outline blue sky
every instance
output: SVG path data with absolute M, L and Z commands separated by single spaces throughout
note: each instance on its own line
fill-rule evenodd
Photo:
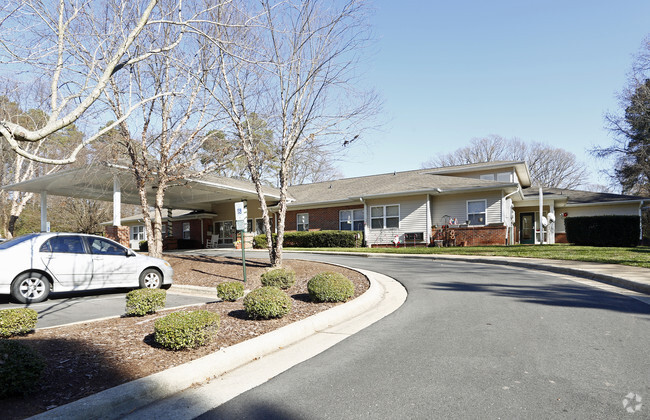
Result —
M 375 2 L 375 13 L 370 19 L 376 41 L 362 69 L 368 83 L 382 96 L 384 108 L 380 118 L 385 123 L 380 131 L 367 133 L 363 142 L 349 149 L 340 167 L 346 177 L 419 168 L 424 161 L 437 154 L 450 152 L 469 143 L 470 139 L 495 134 L 531 142 L 538 141 L 569 150 L 593 170 L 593 183 L 607 183 L 597 172 L 606 164 L 593 159 L 587 151 L 593 146 L 610 144 L 611 138 L 604 126 L 604 113 L 620 110 L 617 94 L 625 85 L 633 57 L 650 31 L 650 0 L 602 1 L 410 1 L 382 1 Z

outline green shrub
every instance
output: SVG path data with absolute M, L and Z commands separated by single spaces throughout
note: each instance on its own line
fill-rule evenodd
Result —
M 30 347 L 18 341 L 2 339 L 0 342 L 0 398 L 13 395 L 26 395 L 37 385 L 39 380 L 46 365 L 41 356 Z
M 290 288 L 295 282 L 295 278 L 296 276 L 294 271 L 289 269 L 280 268 L 276 268 L 266 272 L 261 276 L 261 282 L 263 286 L 272 286 L 280 288 L 285 290 Z
M 632 247 L 639 245 L 640 231 L 640 222 L 638 216 L 591 216 L 589 217 L 569 217 L 565 219 L 565 228 L 568 242 L 578 245 L 591 246 Z
M 253 319 L 261 319 L 280 318 L 289 313 L 292 306 L 291 298 L 279 288 L 271 286 L 265 286 L 252 291 L 244 298 L 243 302 L 245 310 L 248 316 Z
M 244 296 L 244 287 L 243 283 L 236 281 L 231 282 L 227 282 L 217 285 L 217 291 L 218 297 L 225 301 L 229 301 L 233 302 L 240 298 Z
M 363 245 L 363 232 L 357 231 L 347 231 L 325 230 L 323 231 L 317 231 L 307 232 L 303 231 L 295 232 L 285 232 L 284 242 L 283 246 L 289 247 L 312 248 L 321 248 L 336 247 L 351 248 Z M 266 248 L 266 234 L 254 236 L 254 248 Z M 272 235 L 273 244 L 277 239 L 277 234 Z
M 310 297 L 317 302 L 342 302 L 354 297 L 354 285 L 348 278 L 339 273 L 323 272 L 310 279 L 307 286 Z
M 0 310 L 0 337 L 8 337 L 25 334 L 35 329 L 38 315 L 36 311 L 28 308 L 16 308 L 12 309 Z
M 147 314 L 153 314 L 158 310 L 164 308 L 166 303 L 166 290 L 160 289 L 136 289 L 126 294 L 126 316 L 143 316 Z
M 194 348 L 208 344 L 216 335 L 220 325 L 220 318 L 218 314 L 204 310 L 199 310 L 190 312 L 175 312 L 156 320 L 154 328 L 154 338 L 157 343 L 165 348 L 173 350 L 179 350 L 187 348 Z
M 139 242 L 139 251 L 142 252 L 148 252 L 149 248 L 148 245 L 148 241 L 146 240 L 144 240 Z

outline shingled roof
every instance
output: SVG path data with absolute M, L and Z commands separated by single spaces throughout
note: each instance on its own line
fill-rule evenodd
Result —
M 650 198 L 646 198 L 637 196 L 607 193 L 585 191 L 581 190 L 550 188 L 543 188 L 543 193 L 546 198 L 567 199 L 566 205 L 571 205 L 588 204 L 607 203 L 633 201 L 639 202 L 645 200 L 650 200 Z M 538 197 L 539 191 L 537 187 L 532 188 L 527 188 L 522 190 L 524 197 L 529 199 L 534 197 Z
M 518 184 L 492 181 L 470 178 L 432 174 L 430 169 L 416 170 L 342 179 L 317 183 L 307 184 L 289 187 L 288 192 L 296 201 L 291 204 L 295 206 L 320 203 L 331 203 L 360 200 L 358 198 L 369 198 L 383 196 L 390 196 L 431 193 L 436 194 L 450 192 L 460 192 L 464 190 L 498 189 L 503 188 L 515 190 Z

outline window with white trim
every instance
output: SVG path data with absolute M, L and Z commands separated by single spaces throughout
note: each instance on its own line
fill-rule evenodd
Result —
M 383 206 L 371 206 L 370 211 L 371 229 L 396 228 L 399 228 L 400 209 L 399 205 L 387 205 Z
M 136 241 L 141 241 L 146 240 L 146 234 L 145 227 L 144 225 L 141 225 L 137 226 L 132 226 L 131 229 L 131 240 Z
M 297 230 L 300 231 L 308 231 L 309 229 L 309 214 L 307 213 L 300 213 L 296 215 L 297 223 Z
M 339 215 L 339 230 L 356 231 L 363 231 L 364 223 L 364 218 L 363 209 L 355 209 L 353 210 L 340 210 Z
M 475 200 L 473 201 L 467 201 L 467 219 L 470 226 L 482 226 L 486 225 L 486 218 L 487 200 Z
M 256 220 L 255 218 L 256 228 L 255 234 L 258 235 L 263 234 L 265 233 L 264 220 L 263 218 L 257 218 Z
M 182 226 L 183 228 L 183 239 L 190 239 L 191 237 L 190 222 L 183 222 Z

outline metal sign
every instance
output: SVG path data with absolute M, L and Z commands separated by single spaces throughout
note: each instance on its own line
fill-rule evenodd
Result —
M 235 205 L 235 211 L 236 221 L 240 221 L 241 220 L 246 221 L 247 219 L 247 204 L 246 200 L 241 202 L 236 202 Z M 237 230 L 243 230 L 238 228 L 237 228 Z
M 247 221 L 245 220 L 236 220 L 236 230 L 239 231 L 247 232 Z

